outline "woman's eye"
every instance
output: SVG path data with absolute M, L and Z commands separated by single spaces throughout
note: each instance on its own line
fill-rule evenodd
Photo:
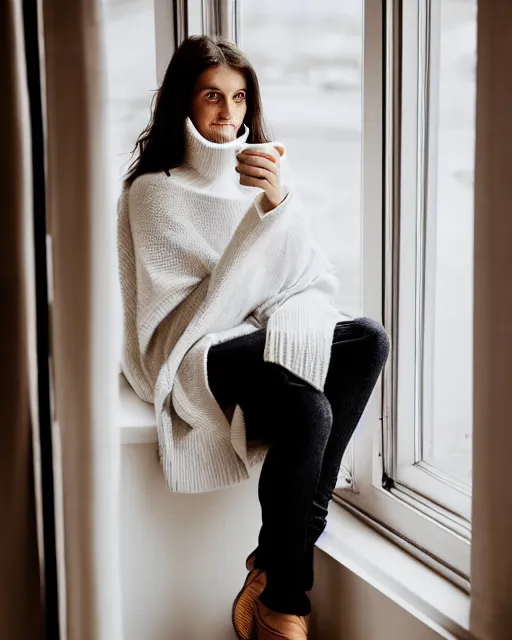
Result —
M 210 100 L 214 100 L 218 99 L 218 93 L 216 92 L 209 92 L 206 97 Z
M 237 101 L 241 101 L 245 99 L 245 94 L 244 92 L 240 92 L 235 96 L 235 100 Z

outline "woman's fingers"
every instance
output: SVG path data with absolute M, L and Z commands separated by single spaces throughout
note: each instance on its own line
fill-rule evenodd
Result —
M 270 167 L 259 164 L 251 164 L 243 162 L 239 162 L 236 167 L 236 170 L 240 173 L 245 173 L 256 176 L 271 175 L 275 176 L 278 180 L 280 174 L 278 169 L 274 167 Z
M 246 174 L 240 174 L 240 184 L 244 186 L 249 186 L 262 188 L 266 190 L 266 187 L 268 187 L 268 182 L 263 178 L 259 178 L 250 176 Z
M 274 164 L 279 165 L 280 157 L 276 150 L 275 154 L 267 153 L 249 148 L 242 151 L 237 155 L 249 158 L 263 158 L 268 160 Z
M 263 155 L 260 153 L 250 153 L 249 151 L 245 151 L 237 154 L 237 159 L 240 164 L 245 164 L 256 167 L 261 167 L 273 172 L 277 175 L 279 174 L 279 165 L 274 159 L 267 155 Z
M 240 174 L 242 174 L 261 179 L 265 179 L 272 183 L 275 182 L 276 176 L 279 175 L 274 172 L 260 166 L 254 166 L 247 164 L 243 163 L 239 163 L 236 169 Z
M 238 165 L 235 167 L 240 176 L 240 184 L 244 186 L 262 188 L 265 193 L 265 198 L 262 205 L 266 212 L 276 207 L 282 200 L 282 191 L 280 183 L 280 177 L 279 160 L 275 162 L 266 155 L 259 153 L 252 153 L 250 149 L 237 154 Z

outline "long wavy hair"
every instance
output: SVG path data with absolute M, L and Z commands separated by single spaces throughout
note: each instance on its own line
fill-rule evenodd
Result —
M 249 128 L 248 142 L 259 143 L 272 141 L 271 134 L 264 120 L 258 79 L 254 69 L 246 57 L 236 45 L 222 38 L 205 36 L 189 36 L 178 48 L 170 61 L 161 86 L 153 98 L 152 111 L 149 123 L 139 136 L 132 152 L 132 161 L 125 175 L 125 182 L 129 187 L 137 177 L 143 174 L 170 170 L 183 164 L 185 157 L 185 122 L 190 110 L 192 95 L 197 79 L 203 71 L 210 67 L 218 65 L 226 65 L 243 73 L 247 86 L 247 109 L 244 122 Z

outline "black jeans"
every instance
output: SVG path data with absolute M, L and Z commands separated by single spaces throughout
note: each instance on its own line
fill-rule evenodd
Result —
M 368 317 L 337 323 L 334 333 L 330 363 L 324 391 L 319 391 L 278 364 L 263 362 L 266 329 L 210 347 L 208 358 L 208 378 L 212 393 L 223 410 L 238 403 L 244 413 L 247 440 L 266 441 L 270 446 L 262 467 L 258 488 L 258 495 L 262 512 L 262 524 L 255 553 L 255 565 L 267 570 L 267 585 L 259 599 L 273 610 L 305 616 L 312 609 L 306 593 L 313 587 L 313 558 L 314 544 L 326 526 L 327 511 L 337 479 L 343 454 L 361 416 L 388 356 L 389 338 L 380 324 Z

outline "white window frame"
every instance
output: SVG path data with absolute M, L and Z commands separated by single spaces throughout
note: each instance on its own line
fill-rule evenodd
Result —
M 157 79 L 159 85 L 162 81 L 168 64 L 174 52 L 184 39 L 190 35 L 199 35 L 205 32 L 205 24 L 212 12 L 215 0 L 154 0 L 156 55 Z
M 437 188 L 437 156 L 440 56 L 441 0 L 421 0 L 416 3 L 403 3 L 403 24 L 417 24 L 418 38 L 403 40 L 402 91 L 401 120 L 402 124 L 401 149 L 400 247 L 399 251 L 400 273 L 398 299 L 405 302 L 398 305 L 398 324 L 402 328 L 398 337 L 398 376 L 400 381 L 395 418 L 397 437 L 395 459 L 387 460 L 386 473 L 403 492 L 412 491 L 422 496 L 431 509 L 452 520 L 469 535 L 471 514 L 471 488 L 457 481 L 423 460 L 423 426 L 432 423 L 432 385 L 429 378 L 433 370 L 434 315 Z
M 395 404 L 393 378 L 396 374 L 398 362 L 396 331 L 398 310 L 390 296 L 397 265 L 397 252 L 393 250 L 401 234 L 398 215 L 405 192 L 401 189 L 400 158 L 400 131 L 415 124 L 407 120 L 410 109 L 405 103 L 397 108 L 402 70 L 397 67 L 397 48 L 411 43 L 401 42 L 399 28 L 402 17 L 402 0 L 364 0 L 363 65 L 362 241 L 361 314 L 380 320 L 392 334 L 392 351 L 380 384 L 375 389 L 351 444 L 351 452 L 346 456 L 355 480 L 350 490 L 336 491 L 334 499 L 463 589 L 469 592 L 470 538 L 467 522 L 445 509 L 433 509 L 429 499 L 420 499 L 417 493 L 391 480 L 397 461 L 388 452 L 396 449 L 396 438 L 392 429 L 382 428 L 383 422 L 392 420 Z M 160 82 L 170 56 L 184 33 L 217 33 L 236 41 L 240 33 L 235 0 L 173 0 L 155 0 L 158 78 Z M 410 445 L 410 441 L 400 448 L 399 464 L 412 460 L 401 455 Z M 404 31 L 404 39 L 417 37 L 414 28 Z M 175 34 L 170 48 L 169 33 Z
M 470 531 L 464 519 L 441 507 L 433 508 L 432 502 L 396 481 L 397 460 L 392 452 L 399 450 L 402 456 L 399 462 L 405 463 L 403 436 L 390 427 L 398 412 L 396 375 L 404 356 L 409 356 L 408 366 L 416 366 L 414 350 L 398 347 L 404 344 L 417 344 L 416 323 L 402 319 L 394 294 L 399 263 L 416 264 L 417 255 L 399 255 L 396 249 L 403 233 L 415 234 L 418 229 L 407 229 L 407 220 L 399 214 L 404 202 L 416 201 L 416 194 L 405 191 L 413 184 L 415 189 L 417 163 L 403 158 L 404 142 L 417 142 L 417 102 L 414 90 L 403 94 L 404 103 L 400 104 L 402 74 L 400 49 L 421 51 L 417 42 L 416 17 L 407 11 L 402 14 L 402 3 L 398 0 L 389 0 L 384 4 L 379 0 L 365 0 L 363 86 L 363 241 L 362 314 L 382 319 L 392 338 L 392 351 L 383 376 L 383 386 L 375 390 L 356 433 L 355 446 L 354 491 L 339 492 L 338 499 L 356 511 L 438 571 L 465 589 L 469 591 L 470 555 Z M 412 430 L 405 437 L 408 453 L 416 454 L 416 441 L 410 442 Z M 418 60 L 407 58 L 408 67 L 417 79 Z M 401 31 L 401 19 L 409 20 L 410 27 Z M 406 172 L 410 170 L 414 172 L 414 182 Z M 415 3 L 403 3 L 410 10 Z M 400 337 L 398 333 L 398 319 L 400 323 Z M 413 98 L 414 106 L 408 103 Z

